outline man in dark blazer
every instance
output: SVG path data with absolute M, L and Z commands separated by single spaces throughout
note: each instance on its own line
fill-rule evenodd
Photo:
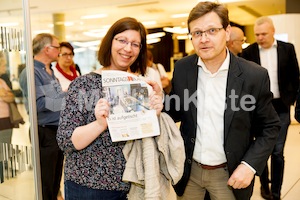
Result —
M 230 28 L 227 8 L 223 5 L 211 2 L 200 2 L 191 11 L 188 20 L 188 28 L 196 54 L 184 58 L 176 62 L 172 82 L 172 90 L 169 96 L 165 96 L 165 110 L 176 122 L 181 121 L 180 130 L 184 140 L 186 155 L 184 173 L 181 180 L 174 187 L 179 200 L 203 199 L 207 189 L 212 199 L 234 199 L 241 200 L 250 199 L 253 191 L 254 175 L 262 173 L 266 162 L 276 142 L 280 126 L 278 117 L 271 103 L 272 95 L 270 91 L 269 78 L 266 70 L 256 64 L 234 56 L 226 49 L 226 43 L 229 39 L 230 33 Z M 262 131 L 254 131 L 258 129 Z
M 299 84 L 299 68 L 294 46 L 290 43 L 279 41 L 274 39 L 275 29 L 272 20 L 267 17 L 261 17 L 256 20 L 254 27 L 256 42 L 247 47 L 242 53 L 242 57 L 258 64 L 267 69 L 270 77 L 271 86 L 271 90 L 273 94 L 273 98 L 272 102 L 275 109 L 279 116 L 281 124 L 280 133 L 271 157 L 271 192 L 269 188 L 269 174 L 268 165 L 266 165 L 264 172 L 260 178 L 261 184 L 261 195 L 266 199 L 280 199 L 282 183 L 283 182 L 284 164 L 284 147 L 288 130 L 290 123 L 290 106 L 294 104 L 296 97 Z

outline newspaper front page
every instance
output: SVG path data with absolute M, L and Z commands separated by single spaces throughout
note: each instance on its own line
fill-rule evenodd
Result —
M 111 136 L 112 142 L 120 141 L 124 141 L 156 136 L 160 134 L 158 119 L 156 115 L 156 111 L 149 108 L 149 96 L 152 91 L 152 87 L 145 82 L 142 78 L 126 72 L 115 70 L 102 70 L 102 81 L 103 91 L 105 94 L 106 98 L 110 104 L 110 111 L 109 116 L 107 119 L 108 126 Z

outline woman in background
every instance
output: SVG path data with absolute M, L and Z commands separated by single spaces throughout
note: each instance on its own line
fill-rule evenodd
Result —
M 126 200 L 130 187 L 130 183 L 122 182 L 122 177 L 126 162 L 122 152 L 125 142 L 112 142 L 106 120 L 109 113 L 109 104 L 104 98 L 102 91 L 102 81 L 101 70 L 111 70 L 130 71 L 130 72 L 144 75 L 146 69 L 147 57 L 146 30 L 142 24 L 133 18 L 126 17 L 115 22 L 108 31 L 106 35 L 103 39 L 98 54 L 98 60 L 103 68 L 79 77 L 70 84 L 65 103 L 65 107 L 62 111 L 57 136 L 57 140 L 66 157 L 64 174 L 65 184 L 65 200 L 77 199 L 104 200 Z M 150 95 L 151 108 L 156 109 L 158 116 L 162 109 L 162 95 L 160 87 L 155 83 L 150 81 L 155 94 Z
M 163 87 L 160 74 L 156 65 L 154 64 L 153 59 L 153 55 L 151 51 L 149 50 L 147 50 L 147 67 L 145 75 L 145 77 L 158 83 L 158 84 L 161 88 L 162 90 L 163 88 Z
M 68 42 L 61 42 L 60 45 L 60 52 L 57 63 L 55 67 L 53 67 L 54 74 L 59 81 L 63 91 L 67 91 L 68 88 L 71 82 L 72 81 L 79 76 L 80 76 L 80 72 L 78 71 L 77 70 L 73 60 L 74 54 L 74 49 L 72 45 Z
M 171 83 L 168 77 L 167 78 L 167 74 L 163 65 L 159 63 L 154 63 L 153 59 L 154 60 L 152 52 L 149 50 L 148 49 L 147 54 L 148 59 L 146 75 L 144 76 L 151 78 L 149 79 L 154 80 L 159 84 L 166 94 L 170 94 L 169 93 L 171 89 Z
M 0 116 L 0 182 L 2 183 L 4 180 L 3 170 L 4 162 L 4 156 L 2 150 L 3 150 L 2 145 L 5 144 L 11 144 L 12 134 L 12 130 L 13 126 L 10 120 L 9 103 L 14 102 L 14 95 L 11 90 L 7 84 L 4 80 L 0 78 L 0 111 L 1 109 Z M 5 55 L 1 50 L 0 53 L 0 75 L 2 75 L 6 73 L 6 60 Z

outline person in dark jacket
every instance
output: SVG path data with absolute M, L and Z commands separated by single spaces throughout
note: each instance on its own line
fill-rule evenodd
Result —
M 269 171 L 267 163 L 263 173 L 260 177 L 261 187 L 261 194 L 263 198 L 270 199 L 279 200 L 281 195 L 281 189 L 283 181 L 284 165 L 284 148 L 288 130 L 291 121 L 290 118 L 290 107 L 295 103 L 297 92 L 299 85 L 299 68 L 295 50 L 293 44 L 277 40 L 274 38 L 275 30 L 272 20 L 268 17 L 264 16 L 256 20 L 254 27 L 256 42 L 250 45 L 245 49 L 243 51 L 241 56 L 246 59 L 254 62 L 260 65 L 264 68 L 267 69 L 270 77 L 271 89 L 273 96 L 272 103 L 278 115 L 279 115 L 281 127 L 278 139 L 272 153 L 271 160 L 271 192 L 269 186 Z
M 228 10 L 224 5 L 211 2 L 199 2 L 191 11 L 188 18 L 188 28 L 192 43 L 196 53 L 177 61 L 175 65 L 172 82 L 172 89 L 170 95 L 165 97 L 165 105 L 164 110 L 176 121 L 180 121 L 181 134 L 184 140 L 186 155 L 184 173 L 181 179 L 174 187 L 179 200 L 203 199 L 207 189 L 212 199 L 234 199 L 241 200 L 250 199 L 253 191 L 254 179 L 255 174 L 261 174 L 276 142 L 280 126 L 278 117 L 271 103 L 272 97 L 267 70 L 254 63 L 235 56 L 226 48 L 226 43 L 229 39 L 231 29 L 228 16 Z M 254 131 L 258 129 L 262 131 Z

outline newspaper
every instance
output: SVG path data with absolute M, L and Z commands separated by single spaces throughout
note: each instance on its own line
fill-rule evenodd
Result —
M 103 91 L 110 105 L 110 112 L 107 121 L 112 141 L 114 142 L 119 141 L 124 141 L 156 136 L 160 134 L 158 119 L 156 113 L 156 111 L 149 108 L 149 96 L 153 90 L 151 86 L 145 82 L 142 78 L 126 72 L 115 70 L 102 70 L 102 81 Z

